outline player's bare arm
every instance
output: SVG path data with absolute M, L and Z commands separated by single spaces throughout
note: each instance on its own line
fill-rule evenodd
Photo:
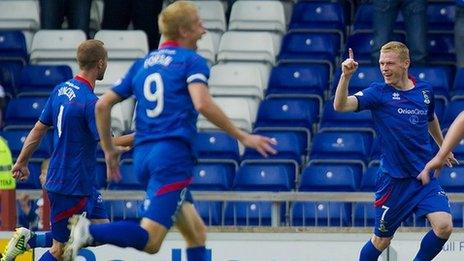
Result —
M 112 138 L 112 142 L 114 145 L 115 146 L 125 147 L 129 148 L 133 147 L 135 135 L 135 133 L 131 133 L 129 134 L 128 134 Z
M 353 52 L 351 48 L 349 48 L 349 56 L 342 64 L 342 73 L 340 77 L 337 87 L 333 106 L 336 111 L 346 112 L 347 111 L 355 111 L 358 106 L 358 102 L 355 96 L 348 96 L 348 87 L 352 74 L 356 71 L 358 67 L 358 63 L 354 60 L 354 56 Z
M 26 180 L 29 175 L 29 171 L 27 166 L 30 158 L 39 145 L 42 139 L 50 127 L 38 121 L 37 122 L 26 138 L 23 145 L 22 149 L 11 171 L 14 178 L 18 180 Z
M 191 98 L 196 110 L 206 117 L 210 121 L 225 131 L 230 135 L 238 140 L 244 145 L 255 149 L 266 158 L 270 154 L 275 154 L 278 152 L 271 146 L 276 144 L 275 140 L 270 139 L 270 138 L 258 135 L 251 135 L 235 127 L 226 115 L 214 101 L 209 93 L 206 85 L 202 83 L 191 83 L 188 87 Z

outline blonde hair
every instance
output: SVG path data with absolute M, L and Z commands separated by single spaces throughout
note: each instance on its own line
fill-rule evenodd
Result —
M 400 42 L 396 41 L 391 41 L 382 46 L 380 52 L 390 52 L 390 51 L 398 53 L 399 56 L 401 60 L 408 60 L 410 59 L 409 54 L 409 50 L 406 45 Z
M 158 24 L 159 30 L 164 36 L 167 40 L 177 40 L 180 36 L 179 30 L 182 28 L 190 28 L 192 23 L 193 18 L 192 13 L 198 12 L 198 8 L 193 2 L 189 1 L 176 1 L 168 6 L 159 14 L 158 19 Z
M 98 62 L 107 58 L 107 52 L 102 41 L 92 39 L 84 41 L 80 44 L 77 50 L 77 61 L 81 70 L 88 70 L 96 67 Z

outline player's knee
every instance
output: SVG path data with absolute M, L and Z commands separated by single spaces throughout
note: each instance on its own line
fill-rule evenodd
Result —
M 144 251 L 150 254 L 155 254 L 159 252 L 161 245 L 161 243 L 159 242 L 149 242 L 145 248 Z
M 449 238 L 450 234 L 451 235 L 453 228 L 452 223 L 450 222 L 440 222 L 434 227 L 434 231 L 437 236 L 441 238 Z
M 372 239 L 373 244 L 375 247 L 376 248 L 381 251 L 385 250 L 390 245 L 391 239 L 392 238 L 383 238 L 375 236 Z

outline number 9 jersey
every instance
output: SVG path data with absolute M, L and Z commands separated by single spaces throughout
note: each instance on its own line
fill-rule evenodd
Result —
M 135 146 L 163 139 L 180 138 L 191 145 L 197 132 L 196 125 L 198 114 L 195 109 L 188 90 L 188 85 L 192 83 L 201 83 L 206 84 L 209 77 L 209 68 L 205 59 L 192 50 L 178 46 L 176 42 L 166 40 L 159 49 L 150 53 L 142 60 L 135 62 L 121 81 L 115 84 L 112 90 L 123 99 L 134 95 L 137 101 L 135 120 L 136 127 Z

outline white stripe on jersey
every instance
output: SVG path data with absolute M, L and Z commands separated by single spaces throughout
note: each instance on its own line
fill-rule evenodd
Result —
M 205 82 L 207 82 L 207 80 L 206 76 L 200 73 L 196 73 L 198 74 L 194 74 L 188 77 L 186 81 L 187 83 L 191 83 L 193 81 L 198 79 L 201 80 Z

